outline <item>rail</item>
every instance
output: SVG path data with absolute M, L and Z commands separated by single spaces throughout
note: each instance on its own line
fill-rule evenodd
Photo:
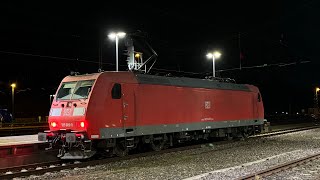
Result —
M 319 158 L 320 158 L 320 153 L 319 153 L 312 155 L 302 158 L 292 161 L 279 165 L 254 173 L 247 175 L 243 177 L 239 178 L 239 180 L 259 179 L 263 177 L 269 176 L 271 175 L 287 169 L 295 167 L 313 160 Z

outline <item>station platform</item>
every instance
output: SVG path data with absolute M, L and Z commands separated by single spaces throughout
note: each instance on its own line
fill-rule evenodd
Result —
M 14 136 L 0 137 L 0 146 L 9 146 L 16 145 L 27 144 L 44 143 L 39 141 L 38 140 L 38 135 L 36 134 L 34 135 L 26 135 Z
M 30 164 L 39 163 L 46 161 L 56 161 L 58 160 L 56 156 L 59 152 L 56 150 L 44 150 L 49 147 L 48 143 L 38 141 L 38 134 L 33 135 L 26 135 L 14 136 L 0 137 L 0 170 L 5 168 L 18 166 Z
M 38 151 L 43 149 L 43 150 L 48 146 L 45 142 L 38 141 L 38 135 L 36 134 L 34 135 L 26 135 L 14 136 L 0 137 L 0 159 L 3 158 L 15 156 L 24 155 L 30 154 Z

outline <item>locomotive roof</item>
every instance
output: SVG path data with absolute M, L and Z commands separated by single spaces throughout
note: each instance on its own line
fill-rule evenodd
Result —
M 191 87 L 197 88 L 218 89 L 238 90 L 245 91 L 250 91 L 249 87 L 243 84 L 225 83 L 211 80 L 203 79 L 199 79 L 183 77 L 169 77 L 150 75 L 140 74 L 136 74 L 137 81 L 141 84 L 146 84 L 165 85 L 170 86 Z
M 82 79 L 80 80 L 90 79 L 94 79 L 98 78 L 101 74 L 105 74 L 107 76 L 112 76 L 118 80 L 116 81 L 123 82 L 127 82 L 131 83 L 138 82 L 139 84 L 143 84 L 164 85 L 168 86 L 191 87 L 195 88 L 218 89 L 235 90 L 246 91 L 251 91 L 249 87 L 247 85 L 243 84 L 228 83 L 205 79 L 201 79 L 182 77 L 170 77 L 151 75 L 145 74 L 141 74 L 129 72 L 114 72 L 110 71 L 112 72 L 107 72 L 88 74 L 73 76 L 67 76 L 64 80 L 68 81 L 78 79 L 76 80 Z M 128 77 L 132 77 L 128 79 L 127 80 Z M 137 79 L 133 81 L 132 82 L 133 79 Z

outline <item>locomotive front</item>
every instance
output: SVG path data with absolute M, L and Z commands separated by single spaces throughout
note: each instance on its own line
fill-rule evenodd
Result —
M 89 123 L 86 116 L 86 113 L 91 94 L 95 81 L 95 77 L 87 76 L 78 77 L 76 76 L 68 76 L 63 80 L 58 89 L 55 97 L 52 103 L 48 120 L 50 130 L 46 131 L 43 133 L 38 133 L 38 141 L 47 141 L 50 145 L 49 149 L 59 147 L 59 153 L 58 157 L 62 159 L 74 159 L 75 157 L 82 158 L 87 158 L 92 156 L 95 152 L 91 150 L 92 141 L 88 137 L 87 130 Z

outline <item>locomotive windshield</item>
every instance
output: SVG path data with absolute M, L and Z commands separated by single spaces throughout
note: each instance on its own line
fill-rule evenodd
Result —
M 83 80 L 85 81 L 80 81 L 66 82 L 62 83 L 62 84 L 57 94 L 57 100 L 68 100 L 83 99 L 87 99 L 90 92 L 91 91 L 94 80 Z

